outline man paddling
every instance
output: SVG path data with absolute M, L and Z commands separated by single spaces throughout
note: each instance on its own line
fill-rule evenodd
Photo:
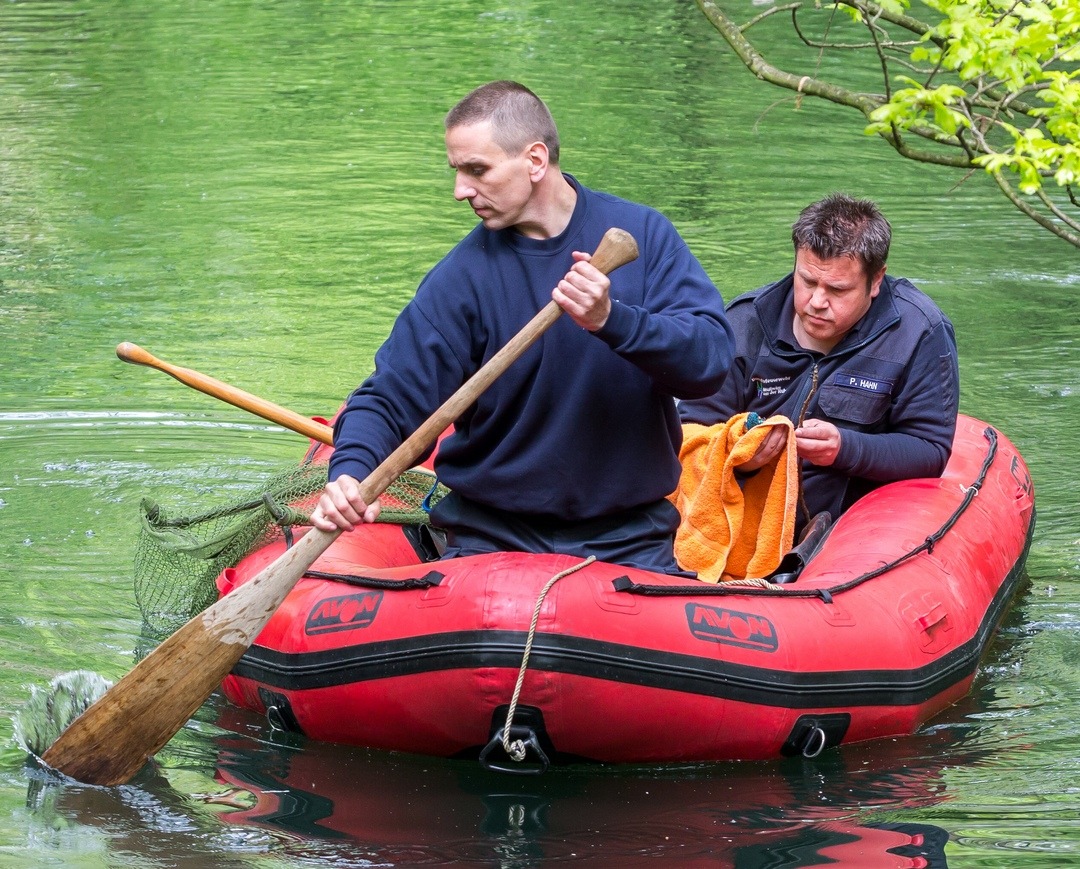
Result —
M 958 405 L 958 361 L 952 324 L 931 299 L 906 280 L 885 274 L 892 228 L 873 202 L 836 194 L 806 207 L 792 228 L 795 269 L 783 279 L 734 299 L 727 309 L 738 340 L 735 362 L 721 389 L 709 398 L 680 402 L 683 422 L 710 425 L 751 410 L 763 417 L 779 414 L 793 420 L 801 469 L 802 495 L 796 535 L 817 512 L 829 512 L 833 518 L 873 488 L 894 480 L 940 476 L 950 455 Z M 770 462 L 785 446 L 778 427 L 741 469 L 751 471 Z
M 433 508 L 432 523 L 447 533 L 446 557 L 506 550 L 567 553 L 663 572 L 678 572 L 672 546 L 680 515 L 665 497 L 677 486 L 681 429 L 675 399 L 702 398 L 719 389 L 732 358 L 733 343 L 721 296 L 670 222 L 653 209 L 589 189 L 559 168 L 559 135 L 548 108 L 532 91 L 514 82 L 498 81 L 477 88 L 454 107 L 445 119 L 447 157 L 455 175 L 454 198 L 469 202 L 481 223 L 428 273 L 375 357 L 375 371 L 353 392 L 336 422 L 328 485 L 311 518 L 324 531 L 375 521 L 379 504 L 365 504 L 357 483 L 552 298 L 567 313 L 465 413 L 439 448 L 435 471 L 452 492 Z M 614 225 L 628 231 L 638 243 L 640 257 L 608 278 L 588 261 L 605 231 Z

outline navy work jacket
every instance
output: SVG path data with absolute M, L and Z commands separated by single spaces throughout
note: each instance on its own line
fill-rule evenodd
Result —
M 706 424 L 722 423 L 737 413 L 755 411 L 764 418 L 778 413 L 798 424 L 813 417 L 834 423 L 841 431 L 841 448 L 833 466 L 823 467 L 801 462 L 802 501 L 797 531 L 816 513 L 827 510 L 834 518 L 866 492 L 885 483 L 901 479 L 940 476 L 950 454 L 958 407 L 958 361 L 953 325 L 932 300 L 904 278 L 885 276 L 868 312 L 834 349 L 825 355 L 801 347 L 794 336 L 793 275 L 735 298 L 726 310 L 736 336 L 736 358 L 721 390 L 708 398 L 683 401 L 678 404 L 682 421 Z

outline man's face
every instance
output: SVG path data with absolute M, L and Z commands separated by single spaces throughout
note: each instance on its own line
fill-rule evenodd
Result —
M 508 155 L 493 139 L 490 121 L 476 124 L 453 127 L 445 135 L 449 166 L 455 170 L 454 197 L 459 201 L 467 200 L 487 229 L 498 230 L 517 225 L 526 218 L 533 190 L 532 181 L 534 163 L 527 148 L 517 155 Z
M 796 254 L 794 281 L 795 335 L 805 348 L 828 353 L 857 324 L 870 308 L 872 301 L 878 294 L 885 271 L 883 267 L 875 276 L 867 276 L 861 262 L 857 258 L 845 256 L 822 260 L 809 250 L 799 249 Z

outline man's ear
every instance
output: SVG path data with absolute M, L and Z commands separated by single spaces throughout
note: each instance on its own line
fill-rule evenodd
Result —
M 535 183 L 539 182 L 546 174 L 549 164 L 549 152 L 547 146 L 541 141 L 536 141 L 528 146 L 525 150 L 524 153 L 529 165 L 529 171 L 531 180 Z
M 872 275 L 870 283 L 870 297 L 875 298 L 878 294 L 881 283 L 886 273 L 886 267 L 884 264 L 873 277 Z

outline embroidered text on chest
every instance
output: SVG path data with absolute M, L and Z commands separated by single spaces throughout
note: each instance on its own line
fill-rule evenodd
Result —
M 785 392 L 792 378 L 789 376 L 769 378 L 763 378 L 759 376 L 753 376 L 751 380 L 758 398 L 781 394 Z
M 892 381 L 876 378 L 872 378 L 846 372 L 838 372 L 833 379 L 834 385 L 852 389 L 856 389 L 868 392 L 883 394 L 891 394 L 893 385 Z

